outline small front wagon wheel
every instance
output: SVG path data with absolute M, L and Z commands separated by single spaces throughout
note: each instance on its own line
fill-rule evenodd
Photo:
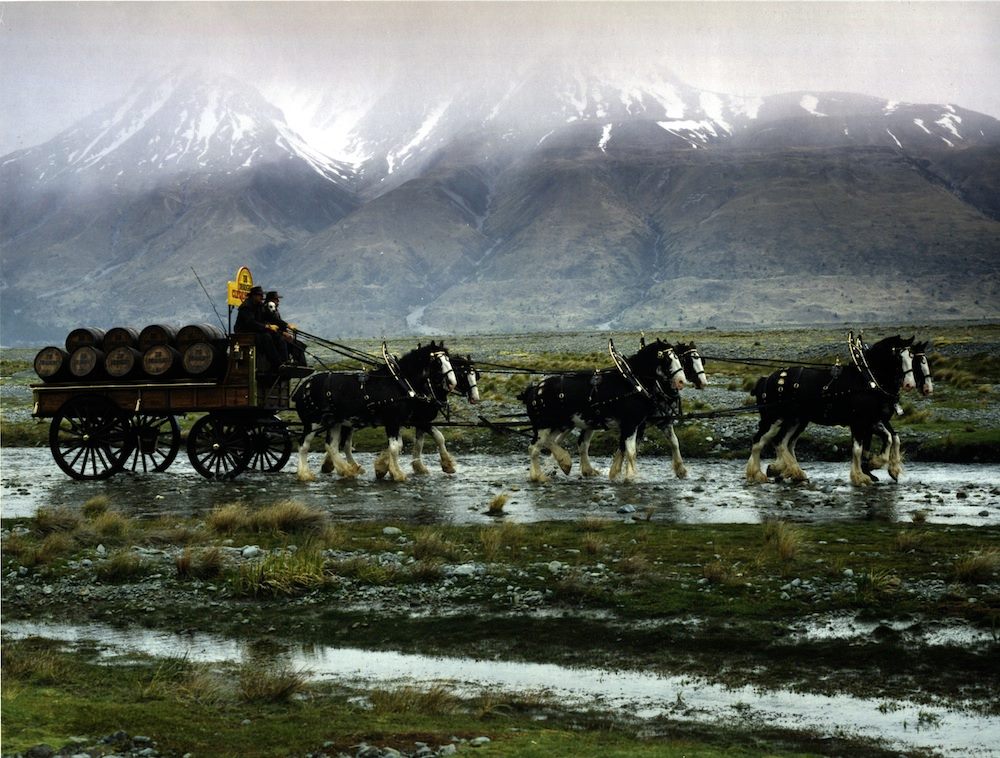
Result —
M 125 462 L 125 468 L 133 472 L 164 472 L 171 465 L 180 447 L 180 429 L 175 417 L 171 415 L 146 415 L 138 414 L 131 417 L 130 424 L 129 450 Z
M 274 472 L 279 471 L 285 466 L 289 459 L 292 451 L 292 442 L 290 433 L 284 423 L 276 417 L 258 420 L 248 431 L 250 455 L 248 467 L 255 470 L 265 472 Z
M 129 418 L 113 402 L 104 397 L 82 395 L 67 401 L 52 419 L 49 434 L 49 446 L 55 462 L 70 477 L 80 480 L 102 480 L 110 477 L 122 469 L 128 452 L 129 438 Z
M 210 479 L 234 479 L 246 469 L 250 456 L 250 449 L 246 425 L 243 422 L 212 413 L 197 420 L 192 427 L 188 435 L 187 446 L 188 457 L 192 465 L 199 474 Z

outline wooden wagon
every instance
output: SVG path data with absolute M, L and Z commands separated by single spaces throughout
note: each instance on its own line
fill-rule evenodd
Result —
M 50 419 L 49 446 L 57 465 L 71 477 L 83 480 L 104 479 L 126 470 L 137 472 L 164 471 L 172 464 L 182 444 L 177 416 L 189 413 L 205 413 L 192 425 L 185 444 L 191 465 L 203 476 L 214 479 L 234 478 L 249 468 L 264 471 L 280 470 L 289 459 L 293 445 L 287 423 L 276 414 L 290 407 L 290 382 L 312 372 L 304 367 L 283 367 L 272 373 L 259 373 L 254 334 L 230 334 L 226 339 L 226 368 L 217 380 L 127 381 L 99 381 L 33 384 L 33 416 Z

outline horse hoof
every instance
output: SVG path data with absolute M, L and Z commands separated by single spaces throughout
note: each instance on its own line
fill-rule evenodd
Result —
M 335 466 L 332 461 L 326 460 L 322 463 L 321 469 L 322 473 L 328 474 L 333 472 L 335 470 Z
M 685 479 L 688 475 L 688 470 L 682 466 L 675 469 L 675 474 L 678 479 Z
M 428 468 L 421 462 L 414 461 L 412 464 L 412 468 L 415 474 L 420 475 L 425 475 L 429 474 Z
M 767 475 L 759 471 L 755 473 L 748 473 L 746 479 L 749 484 L 761 484 L 768 483 L 768 479 Z
M 457 469 L 454 463 L 442 464 L 442 471 L 447 474 L 455 474 Z
M 601 472 L 597 469 L 590 467 L 585 469 L 581 468 L 581 476 L 586 477 L 593 477 L 600 476 Z
M 784 468 L 776 464 L 768 464 L 766 471 L 766 478 L 771 478 L 780 479 L 783 473 Z
M 298 481 L 306 483 L 309 482 L 313 482 L 316 480 L 316 476 L 310 471 L 306 472 L 298 472 L 297 477 Z

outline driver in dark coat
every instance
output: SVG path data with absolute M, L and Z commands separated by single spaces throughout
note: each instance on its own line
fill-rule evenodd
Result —
M 264 303 L 265 294 L 261 286 L 253 286 L 237 311 L 237 316 L 234 328 L 234 333 L 252 333 L 257 336 L 256 341 L 257 348 L 265 355 L 271 364 L 272 370 L 276 369 L 286 361 L 288 353 L 285 341 L 278 336 L 279 328 L 276 324 L 269 321 L 266 308 Z

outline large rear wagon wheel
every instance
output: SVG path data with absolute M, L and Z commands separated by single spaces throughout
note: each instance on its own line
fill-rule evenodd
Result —
M 255 424 L 248 429 L 250 455 L 248 467 L 255 470 L 269 473 L 279 471 L 285 466 L 291 456 L 292 448 L 291 436 L 285 424 L 277 417 L 257 420 Z
M 49 434 L 49 446 L 55 462 L 69 476 L 78 480 L 100 480 L 108 478 L 122 470 L 128 452 L 130 424 L 127 415 L 106 397 L 82 395 L 67 401 L 52 419 Z
M 245 470 L 250 458 L 249 441 L 246 424 L 241 420 L 215 413 L 211 413 L 197 420 L 189 432 L 187 443 L 187 451 L 190 462 L 197 472 L 208 479 L 233 479 Z
M 179 451 L 181 439 L 180 429 L 175 417 L 171 415 L 147 415 L 137 414 L 130 418 L 130 448 L 124 464 L 125 469 L 134 472 L 163 472 L 170 466 Z

